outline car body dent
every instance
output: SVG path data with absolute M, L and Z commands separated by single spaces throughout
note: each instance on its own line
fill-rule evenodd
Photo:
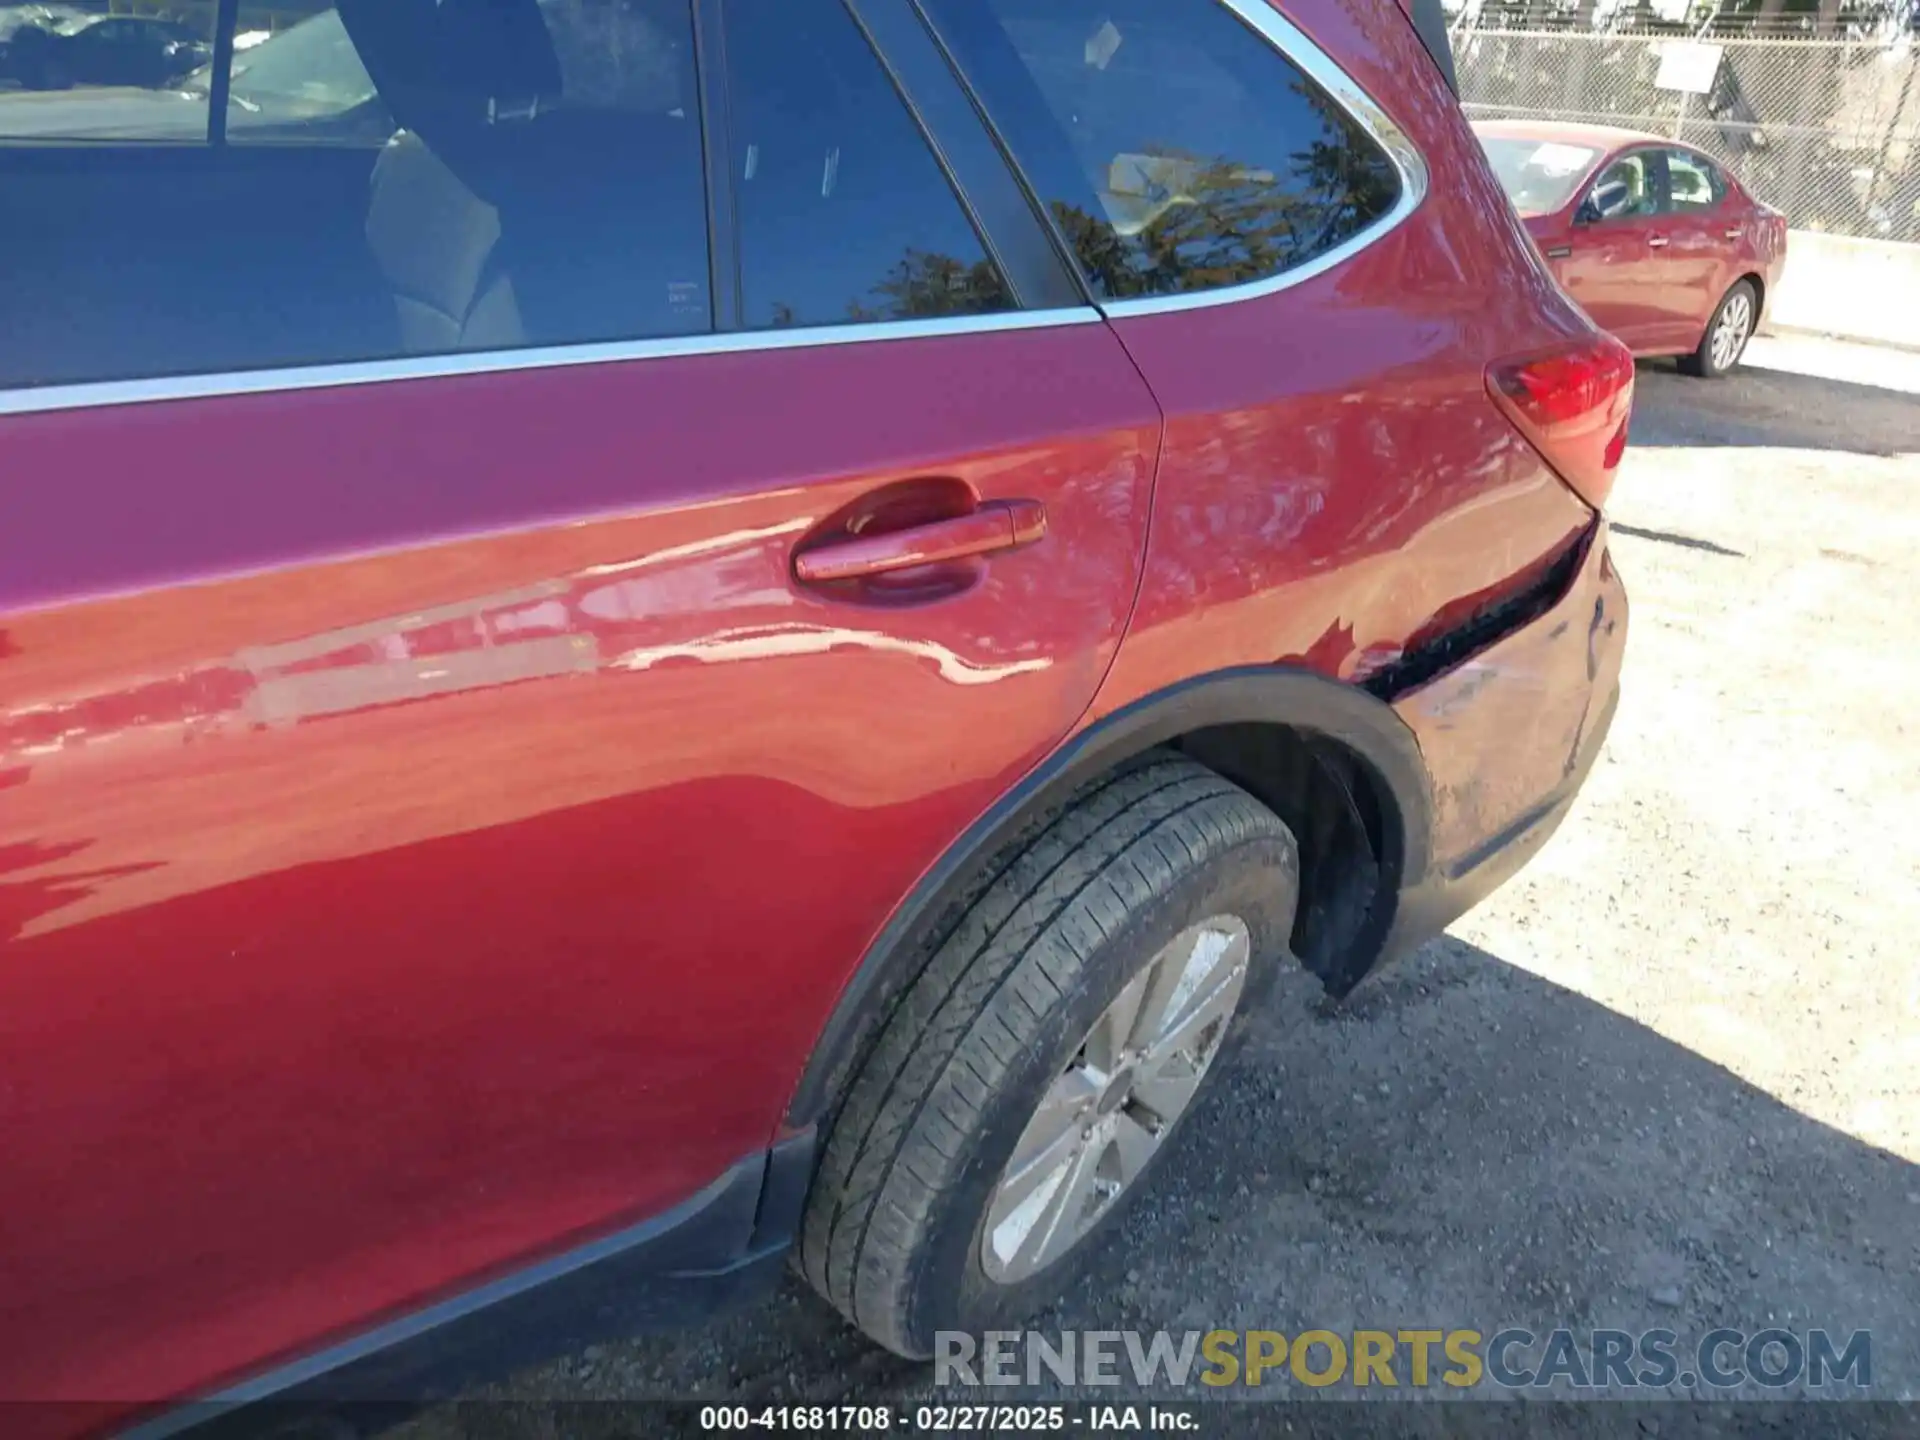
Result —
M 1388 705 L 1359 688 L 1301 667 L 1263 664 L 1187 676 L 1086 723 L 1003 794 L 950 845 L 890 916 L 849 979 L 787 1107 L 783 1134 L 815 1125 L 831 1110 L 840 1080 L 861 1045 L 861 1029 L 887 1010 L 887 998 L 910 982 L 929 935 L 955 902 L 976 867 L 1031 820 L 1067 798 L 1078 786 L 1134 756 L 1201 731 L 1244 725 L 1282 725 L 1335 739 L 1359 759 L 1390 800 L 1382 868 L 1390 887 L 1426 875 L 1430 867 L 1431 815 L 1430 783 L 1413 733 Z
M 1446 674 L 1395 700 L 1394 708 L 1416 735 L 1432 776 L 1435 862 L 1448 873 L 1459 872 L 1479 847 L 1502 834 L 1544 800 L 1560 796 L 1581 762 L 1591 730 L 1617 687 L 1628 611 L 1624 589 L 1614 569 L 1603 526 L 1588 544 L 1569 589 L 1547 613 L 1520 632 L 1498 640 Z M 1512 763 L 1489 767 L 1481 758 L 1496 748 L 1512 756 Z

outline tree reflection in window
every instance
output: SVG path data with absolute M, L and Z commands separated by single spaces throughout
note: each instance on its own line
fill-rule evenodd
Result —
M 1122 299 L 1189 293 L 1266 279 L 1329 252 L 1391 211 L 1399 193 L 1400 176 L 1388 156 L 1341 107 L 1263 38 L 1211 0 L 928 0 L 942 33 L 975 84 L 1100 297 Z
M 982 259 L 970 264 L 946 255 L 909 251 L 871 291 L 872 303 L 854 302 L 849 307 L 849 320 L 864 322 L 976 314 L 1008 308 L 1011 302 L 1001 277 L 990 261 Z
M 844 318 L 849 323 L 870 323 L 979 314 L 1009 309 L 1014 303 L 997 269 L 985 258 L 970 263 L 942 254 L 910 250 L 867 293 L 867 298 L 848 301 Z M 770 328 L 792 327 L 803 322 L 794 305 L 777 301 L 770 304 Z M 805 323 L 826 323 L 821 318 Z
M 1350 239 L 1391 207 L 1397 195 L 1397 177 L 1383 155 L 1315 141 L 1297 160 L 1294 184 L 1224 158 L 1189 164 L 1191 173 L 1178 198 L 1131 235 L 1123 234 L 1110 218 L 1090 216 L 1080 207 L 1058 200 L 1050 207 L 1065 237 L 1101 294 L 1112 299 L 1157 296 L 1215 289 L 1260 280 L 1302 264 Z
M 915 120 L 863 35 L 839 0 L 730 0 L 726 8 L 732 101 L 731 122 L 743 321 L 750 328 L 870 323 L 1009 309 L 1013 299 Z

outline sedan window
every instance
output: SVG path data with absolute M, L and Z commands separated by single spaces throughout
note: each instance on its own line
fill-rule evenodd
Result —
M 1600 158 L 1601 151 L 1585 146 L 1526 138 L 1483 136 L 1478 136 L 1495 173 L 1519 213 L 1528 216 L 1558 211 L 1570 200 L 1581 181 Z
M 1637 151 L 1621 157 L 1603 172 L 1588 195 L 1587 204 L 1598 218 L 1606 220 L 1654 216 L 1660 212 L 1660 203 L 1649 152 Z
M 1684 213 L 1701 213 L 1713 210 L 1725 193 L 1724 182 L 1713 164 L 1704 157 L 1690 151 L 1671 150 L 1667 157 L 1670 193 L 1673 210 Z
M 205 94 L 190 95 L 182 88 L 211 55 L 213 7 L 204 10 L 205 30 L 155 21 L 68 15 L 55 7 L 35 7 L 24 24 L 0 19 L 0 145 L 135 140 L 191 143 L 205 138 L 209 114 Z

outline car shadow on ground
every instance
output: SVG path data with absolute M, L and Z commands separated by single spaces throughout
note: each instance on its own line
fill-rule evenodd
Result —
M 1907 391 L 1744 364 L 1721 380 L 1704 380 L 1679 373 L 1671 361 L 1655 360 L 1638 363 L 1631 443 L 1637 446 L 1720 446 L 1837 450 L 1880 457 L 1920 451 L 1920 398 Z
M 1745 552 L 1729 548 L 1715 542 L 1671 531 L 1655 530 L 1614 521 L 1611 526 L 1612 533 L 1680 547 L 1729 558 L 1746 558 Z
M 1672 1329 L 1682 1354 L 1713 1328 L 1871 1331 L 1873 1397 L 1917 1396 L 1920 1324 L 1911 1301 L 1920 1260 L 1920 1168 L 1798 1112 L 1708 1059 L 1593 1001 L 1451 937 L 1331 1006 L 1304 977 L 1291 977 L 1254 1023 L 1177 1152 L 1083 1280 L 1034 1325 L 1042 1330 L 1453 1329 Z M 515 1377 L 472 1401 L 427 1412 L 405 1428 L 413 1440 L 589 1432 L 577 1401 L 716 1398 L 747 1404 L 953 1401 L 921 1366 L 867 1347 L 797 1280 L 770 1299 L 692 1331 L 601 1346 Z M 1342 1433 L 1406 1432 L 1411 1412 L 1343 1409 Z M 1129 1385 L 1050 1398 L 1128 1399 Z M 1851 1406 L 1838 1433 L 1879 1431 Z M 1284 1379 L 1261 1398 L 1300 1399 L 1310 1392 Z M 961 1392 L 958 1399 L 1032 1399 L 1035 1392 Z M 1688 1398 L 1675 1386 L 1640 1398 Z M 1780 1433 L 1815 1433 L 1802 1417 Z

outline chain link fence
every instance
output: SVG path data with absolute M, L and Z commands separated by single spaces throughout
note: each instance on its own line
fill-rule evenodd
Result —
M 1465 21 L 1454 30 L 1454 49 L 1465 107 L 1471 116 L 1538 118 L 1610 124 L 1681 139 L 1723 160 L 1761 200 L 1785 212 L 1793 228 L 1920 244 L 1920 46 L 1909 39 L 1712 38 L 1724 50 L 1710 94 L 1685 94 L 1656 87 L 1663 50 L 1676 36 L 1485 27 Z

